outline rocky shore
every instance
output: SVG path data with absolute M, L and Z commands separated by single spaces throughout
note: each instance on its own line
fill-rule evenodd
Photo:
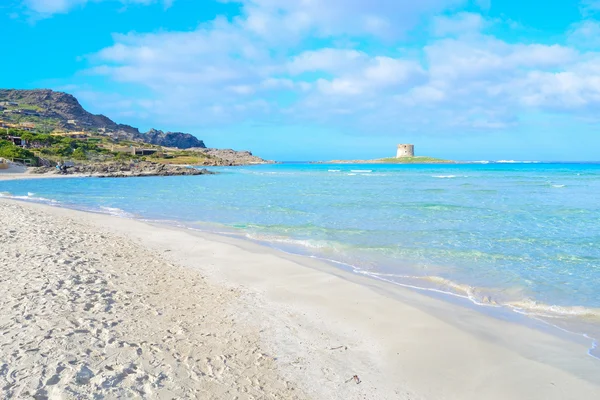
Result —
M 191 148 L 187 150 L 203 154 L 212 158 L 206 161 L 206 166 L 211 165 L 211 163 L 215 163 L 220 166 L 238 166 L 243 165 L 266 164 L 274 164 L 274 161 L 264 159 L 254 155 L 249 151 L 238 151 L 230 149 L 202 148 Z
M 199 175 L 216 174 L 207 170 L 175 165 L 168 165 L 157 163 L 148 162 L 126 163 L 112 162 L 110 163 L 100 163 L 76 165 L 67 169 L 66 175 L 75 175 L 97 177 L 103 178 L 110 177 L 134 177 L 157 176 L 170 176 Z M 55 167 L 39 167 L 31 169 L 30 173 L 42 175 L 61 174 Z

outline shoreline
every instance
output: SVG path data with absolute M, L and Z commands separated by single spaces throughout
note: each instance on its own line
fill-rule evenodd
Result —
M 500 301 L 489 292 L 480 292 L 480 288 L 470 286 L 459 281 L 437 276 L 419 276 L 410 274 L 410 270 L 406 270 L 405 274 L 391 279 L 376 273 L 371 273 L 351 264 L 309 253 L 299 245 L 284 248 L 271 241 L 254 238 L 236 231 L 225 231 L 226 227 L 211 222 L 204 227 L 197 222 L 191 225 L 183 221 L 171 220 L 155 220 L 133 215 L 121 209 L 94 209 L 73 204 L 66 205 L 48 199 L 25 196 L 4 196 L 0 191 L 0 198 L 69 209 L 89 213 L 114 216 L 152 224 L 161 227 L 171 227 L 201 234 L 212 235 L 212 239 L 226 238 L 251 243 L 262 248 L 267 248 L 275 252 L 275 256 L 284 256 L 300 257 L 302 263 L 312 260 L 326 264 L 335 269 L 366 279 L 416 292 L 455 305 L 472 309 L 484 315 L 513 322 L 573 341 L 578 341 L 587 345 L 585 354 L 600 361 L 600 354 L 598 350 L 599 332 L 597 323 L 589 323 L 588 318 L 598 319 L 599 309 L 582 306 L 558 306 L 551 303 L 540 303 L 533 298 Z M 45 177 L 70 178 L 82 178 L 91 176 L 51 175 Z
M 572 341 L 580 342 L 586 346 L 585 354 L 600 361 L 598 328 L 597 323 L 588 325 L 588 318 L 598 319 L 598 309 L 581 306 L 559 306 L 538 302 L 534 299 L 520 299 L 505 301 L 499 301 L 488 292 L 479 292 L 480 288 L 470 286 L 461 282 L 437 276 L 424 276 L 408 275 L 389 279 L 376 273 L 371 273 L 351 264 L 308 253 L 305 248 L 298 246 L 283 248 L 272 242 L 251 237 L 236 231 L 225 231 L 226 227 L 211 223 L 203 227 L 196 222 L 192 225 L 176 220 L 155 220 L 133 215 L 126 211 L 118 209 L 92 209 L 74 204 L 66 205 L 42 198 L 28 197 L 5 197 L 0 192 L 0 198 L 69 209 L 89 213 L 119 217 L 163 227 L 173 228 L 208 236 L 217 241 L 227 238 L 268 249 L 280 257 L 299 257 L 300 263 L 315 262 L 326 264 L 335 270 L 340 270 L 363 279 L 397 287 L 461 307 L 469 308 L 485 316 L 512 322 Z
M 363 394 L 378 393 L 375 398 L 437 398 L 444 394 L 448 398 L 528 398 L 527 393 L 546 398 L 558 398 L 557 385 L 574 398 L 586 398 L 585 393 L 599 393 L 600 362 L 584 354 L 584 344 L 539 331 L 529 327 L 483 315 L 474 310 L 338 269 L 321 262 L 279 252 L 241 239 L 221 237 L 211 234 L 69 209 L 2 199 L 0 205 L 14 204 L 61 218 L 70 218 L 133 240 L 177 264 L 199 271 L 223 285 L 242 288 L 250 295 L 249 306 L 243 313 L 252 321 L 270 321 L 262 328 L 270 333 L 263 340 L 268 348 L 288 354 L 281 359 L 299 357 L 303 360 L 279 368 L 286 377 L 308 374 L 313 382 L 321 382 L 321 390 L 343 391 L 338 398 L 355 398 L 358 387 Z M 364 383 L 356 386 L 340 383 L 342 371 L 353 365 Z M 337 380 L 324 379 L 319 363 L 324 364 Z M 332 339 L 351 350 L 322 350 L 335 347 Z M 465 363 L 458 376 L 455 371 L 456 358 Z M 329 393 L 312 393 L 314 398 L 332 398 Z M 295 338 L 303 338 L 300 343 L 292 340 L 289 335 L 291 327 Z M 505 387 L 501 378 L 519 385 Z M 487 382 L 485 375 L 493 372 L 493 382 Z M 516 377 L 514 365 L 521 366 Z M 554 386 L 543 383 L 551 378 Z M 299 387 L 310 387 L 305 380 Z
M 396 286 L 463 307 L 471 308 L 485 315 L 514 322 L 572 340 L 588 344 L 585 353 L 591 357 L 600 360 L 600 352 L 598 348 L 599 336 L 599 327 L 597 321 L 600 309 L 577 306 L 558 306 L 551 303 L 541 303 L 532 298 L 501 299 L 495 297 L 492 289 L 473 287 L 458 280 L 454 280 L 434 275 L 422 276 L 416 275 L 408 269 L 394 278 L 388 278 L 384 275 L 364 270 L 357 266 L 339 260 L 331 259 L 307 252 L 301 245 L 290 245 L 288 249 L 267 240 L 263 240 L 242 234 L 236 231 L 223 231 L 218 224 L 211 223 L 204 227 L 199 223 L 189 224 L 183 221 L 169 220 L 148 220 L 141 216 L 134 216 L 122 210 L 112 209 L 98 210 L 73 204 L 66 205 L 45 199 L 26 196 L 6 196 L 0 192 L 0 198 L 11 199 L 40 204 L 49 204 L 55 207 L 64 207 L 69 209 L 127 218 L 160 225 L 173 226 L 183 229 L 219 237 L 228 237 L 271 249 L 280 256 L 286 254 L 319 261 L 352 274 L 389 285 Z M 56 175 L 43 175 L 44 178 L 80 178 L 92 176 Z M 33 178 L 38 177 L 34 174 L 25 174 Z M 21 179 L 18 175 L 13 179 Z

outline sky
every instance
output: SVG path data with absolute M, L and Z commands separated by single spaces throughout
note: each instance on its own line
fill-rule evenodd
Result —
M 207 146 L 251 150 L 254 154 L 277 160 L 363 159 L 394 156 L 397 143 L 414 143 L 416 154 L 459 160 L 600 160 L 600 0 L 205 0 L 1 0 L 0 5 L 0 35 L 3 39 L 0 88 L 49 88 L 74 94 L 87 110 L 139 128 L 189 132 L 204 140 Z

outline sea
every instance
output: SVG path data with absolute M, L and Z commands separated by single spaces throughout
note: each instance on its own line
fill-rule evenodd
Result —
M 186 228 L 239 237 L 258 242 L 282 251 L 320 259 L 357 274 L 422 291 L 463 299 L 482 309 L 498 309 L 532 318 L 562 331 L 589 339 L 591 356 L 600 357 L 596 342 L 600 337 L 600 163 L 480 162 L 457 164 L 422 165 L 374 164 L 319 164 L 301 163 L 211 168 L 220 174 L 198 176 L 89 179 L 85 178 L 0 181 L 0 196 L 181 226 Z

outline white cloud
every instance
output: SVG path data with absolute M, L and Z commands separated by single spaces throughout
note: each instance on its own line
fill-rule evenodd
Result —
M 433 18 L 433 24 L 432 28 L 434 35 L 439 36 L 458 35 L 479 32 L 485 25 L 485 21 L 480 14 L 465 12 L 461 12 L 451 16 L 438 16 Z
M 480 32 L 488 24 L 479 14 L 461 13 L 436 18 L 431 26 L 434 36 L 427 38 L 427 45 L 419 49 L 399 49 L 388 45 L 387 38 L 399 35 L 418 19 L 418 10 L 440 10 L 459 2 L 426 1 L 416 5 L 403 1 L 396 3 L 380 0 L 372 2 L 331 0 L 323 2 L 312 0 L 285 2 L 281 0 L 247 0 L 241 17 L 232 20 L 218 19 L 187 32 L 115 35 L 114 44 L 89 57 L 92 67 L 88 72 L 101 75 L 118 82 L 139 85 L 152 91 L 158 100 L 153 106 L 152 115 L 156 118 L 175 120 L 180 124 L 191 123 L 221 124 L 247 120 L 272 121 L 282 115 L 289 121 L 374 128 L 401 125 L 408 130 L 423 127 L 489 129 L 503 129 L 518 124 L 518 115 L 529 110 L 593 113 L 600 108 L 600 55 L 582 52 L 562 44 L 511 43 Z M 570 35 L 592 34 L 597 27 L 591 23 L 574 28 Z M 384 46 L 356 46 L 366 36 Z M 400 9 L 406 5 L 407 15 L 397 16 L 391 11 Z M 132 106 L 144 111 L 144 104 L 134 101 Z M 404 25 L 397 26 L 398 19 L 407 18 Z
M 245 24 L 248 29 L 263 36 L 272 36 L 275 31 L 279 35 L 295 34 L 313 32 L 321 36 L 328 36 L 341 34 L 360 35 L 366 34 L 381 37 L 392 38 L 402 34 L 416 25 L 424 14 L 434 14 L 467 3 L 467 0 L 392 0 L 304 0 L 300 1 L 280 0 L 231 0 L 243 4 L 247 14 Z
M 169 8 L 175 0 L 23 0 L 23 5 L 31 12 L 40 17 L 48 17 L 55 14 L 67 13 L 75 8 L 83 6 L 89 2 L 113 1 L 125 4 L 137 4 L 148 5 L 153 3 L 162 2 L 166 8 Z
M 572 29 L 568 33 L 568 40 L 571 44 L 580 48 L 600 48 L 600 23 L 593 20 L 585 20 L 573 25 Z
M 473 39 L 444 39 L 433 43 L 425 48 L 431 71 L 435 78 L 459 78 L 472 80 L 478 78 L 493 78 L 501 74 L 512 74 L 523 68 L 536 68 L 555 67 L 567 64 L 576 58 L 577 52 L 570 48 L 558 45 L 524 44 L 512 44 L 487 36 L 479 36 Z
M 368 60 L 368 56 L 362 52 L 350 49 L 344 49 L 324 48 L 318 50 L 302 52 L 300 55 L 294 56 L 288 64 L 288 69 L 293 75 L 305 72 L 313 72 L 320 71 L 332 73 L 338 73 L 344 70 L 356 68 L 357 65 L 364 65 Z
M 36 13 L 49 15 L 57 13 L 64 13 L 76 7 L 77 6 L 85 4 L 88 0 L 25 0 L 24 5 L 32 11 Z

